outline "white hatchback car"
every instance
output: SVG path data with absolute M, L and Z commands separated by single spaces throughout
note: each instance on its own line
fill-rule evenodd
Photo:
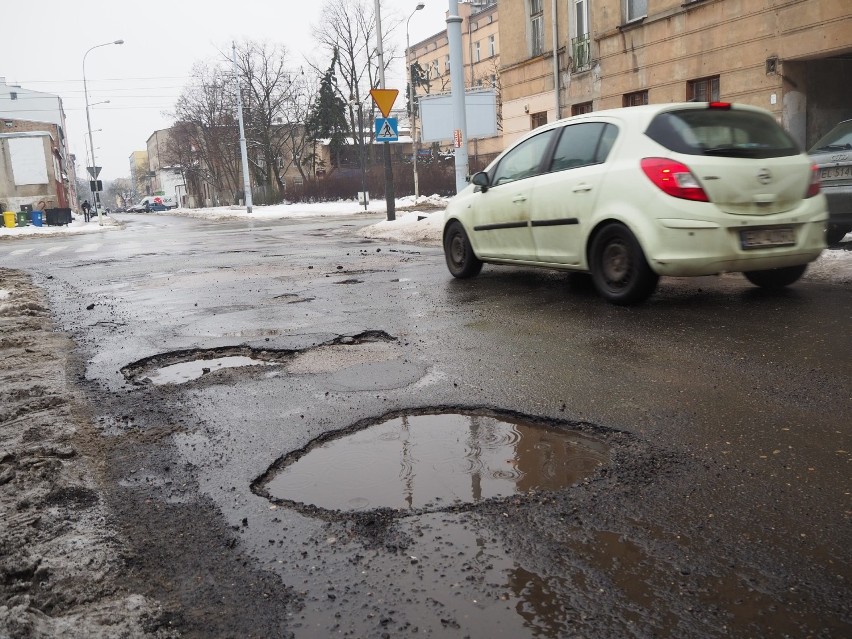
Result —
M 826 246 L 827 205 L 813 163 L 765 109 L 726 103 L 684 103 L 652 105 L 609 110 L 572 117 L 538 128 L 506 150 L 449 203 L 445 216 L 443 243 L 448 269 L 458 279 L 478 275 L 483 262 L 547 267 L 590 272 L 597 291 L 608 301 L 622 305 L 640 302 L 654 293 L 660 276 L 697 276 L 740 271 L 754 284 L 775 289 L 797 281 Z

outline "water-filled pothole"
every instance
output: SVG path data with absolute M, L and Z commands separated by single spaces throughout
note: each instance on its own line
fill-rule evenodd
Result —
M 425 511 L 537 491 L 554 491 L 576 484 L 609 462 L 609 446 L 598 439 L 577 431 L 556 430 L 534 421 L 481 412 L 423 414 L 396 416 L 354 432 L 313 444 L 284 458 L 261 481 L 261 492 L 274 501 L 345 511 L 385 508 Z
M 289 373 L 312 372 L 329 372 L 361 364 L 367 364 L 391 360 L 399 354 L 386 346 L 396 342 L 396 338 L 382 331 L 368 330 L 352 336 L 340 336 L 304 349 L 289 349 L 257 348 L 245 345 L 183 350 L 154 355 L 124 366 L 120 371 L 128 381 L 137 384 L 151 383 L 155 385 L 182 384 L 225 369 L 277 365 L 281 367 L 293 366 Z M 323 355 L 328 362 L 319 362 Z
M 180 384 L 200 377 L 205 374 L 226 368 L 234 368 L 246 366 L 271 365 L 275 363 L 244 356 L 231 356 L 212 359 L 203 359 L 179 363 L 160 368 L 148 375 L 148 379 L 155 385 L 170 384 Z

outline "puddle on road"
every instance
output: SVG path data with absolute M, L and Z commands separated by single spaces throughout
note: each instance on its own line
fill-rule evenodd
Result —
M 454 505 L 531 492 L 558 490 L 575 484 L 594 473 L 598 467 L 609 462 L 609 447 L 601 441 L 575 431 L 557 431 L 532 422 L 486 415 L 485 414 L 421 414 L 397 417 L 318 444 L 284 458 L 277 472 L 273 471 L 264 488 L 271 499 L 327 509 L 348 511 L 387 508 L 406 510 L 438 510 Z
M 147 376 L 154 385 L 179 384 L 199 378 L 203 375 L 227 368 L 235 368 L 247 366 L 257 366 L 272 365 L 276 362 L 263 361 L 244 356 L 231 356 L 212 359 L 202 359 L 179 363 L 163 367 L 158 369 Z

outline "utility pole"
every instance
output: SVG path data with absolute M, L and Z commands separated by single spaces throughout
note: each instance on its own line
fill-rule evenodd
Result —
M 232 41 L 233 66 L 237 97 L 237 108 L 239 125 L 240 141 L 240 147 L 242 159 L 242 166 L 245 200 L 246 210 L 248 214 L 252 214 L 252 197 L 248 163 L 246 140 L 244 130 L 241 93 L 238 68 L 236 60 L 236 53 L 235 42 Z
M 468 164 L 468 157 L 465 103 L 465 95 L 461 25 L 463 20 L 458 14 L 458 0 L 449 0 L 449 12 L 446 20 L 450 52 L 450 74 L 454 132 L 456 189 L 457 193 L 466 188 L 469 169 Z
M 384 142 L 384 163 L 387 221 L 395 221 L 395 198 L 393 178 L 393 173 L 389 142 Z M 382 37 L 380 9 L 380 0 L 375 0 L 376 27 L 377 35 L 377 53 L 380 85 L 380 89 L 386 89 Z

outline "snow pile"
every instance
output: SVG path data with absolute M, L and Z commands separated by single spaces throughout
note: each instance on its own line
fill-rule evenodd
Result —
M 421 213 L 416 211 L 396 216 L 396 221 L 385 221 L 359 229 L 359 234 L 364 238 L 392 240 L 404 242 L 440 245 L 444 218 L 444 212 L 440 211 L 429 213 Z
M 103 226 L 99 225 L 97 216 L 93 214 L 91 222 L 86 223 L 82 215 L 72 216 L 71 224 L 60 226 L 36 226 L 31 224 L 23 227 L 0 227 L 0 238 L 27 236 L 49 236 L 63 234 L 77 234 L 92 233 L 107 230 L 116 230 L 122 228 L 121 224 L 110 216 L 102 215 Z

